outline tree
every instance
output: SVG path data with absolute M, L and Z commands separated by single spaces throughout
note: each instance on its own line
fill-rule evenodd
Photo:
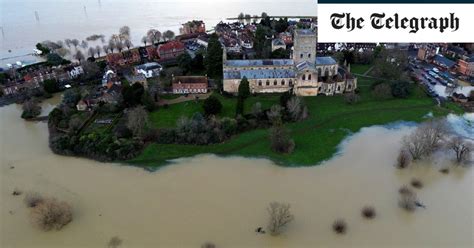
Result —
M 122 35 L 122 36 L 127 38 L 130 37 L 130 27 L 126 26 L 122 26 L 119 30 L 119 34 Z
M 50 53 L 50 49 L 48 47 L 44 46 L 40 43 L 37 43 L 36 45 L 36 49 L 40 50 L 42 53 L 42 55 L 46 55 Z
M 391 92 L 393 97 L 400 98 L 407 98 L 410 93 L 410 86 L 408 82 L 406 81 L 398 81 L 391 84 Z
M 107 45 L 103 45 L 102 47 L 104 52 L 107 54 L 109 53 L 110 47 Z
M 95 51 L 97 55 L 98 59 L 101 55 L 101 48 L 98 44 L 95 49 Z
M 161 39 L 162 35 L 161 32 L 155 29 L 150 29 L 147 33 L 147 35 L 149 39 L 152 44 L 158 43 Z
M 270 33 L 270 29 L 267 27 L 262 25 L 258 25 L 256 31 L 255 30 L 254 43 L 254 48 L 256 52 L 257 56 L 257 57 L 264 58 L 266 50 L 269 50 L 270 47 L 266 44 L 267 38 L 266 38 Z
M 123 103 L 127 106 L 132 106 L 132 107 L 143 103 L 141 101 L 143 95 L 145 91 L 142 85 L 138 83 L 134 83 L 136 84 L 130 85 L 132 86 L 126 85 L 123 86 L 122 91 Z
M 377 84 L 372 91 L 372 93 L 375 98 L 382 99 L 388 99 L 392 97 L 392 90 L 391 86 L 387 83 L 379 83 L 381 84 Z
M 202 54 L 203 53 L 197 53 L 193 59 L 192 58 L 191 65 L 191 70 L 194 71 L 200 71 L 204 69 L 204 58 Z
M 191 70 L 192 66 L 192 60 L 191 56 L 187 53 L 183 53 L 177 57 L 178 66 L 182 69 L 185 74 Z
M 149 42 L 149 37 L 147 36 L 143 36 L 141 40 L 142 43 L 144 43 L 145 48 L 147 45 L 148 40 Z
M 257 118 L 262 114 L 262 106 L 260 102 L 256 102 L 252 107 L 252 111 L 251 109 L 253 115 Z
M 245 16 L 244 17 L 244 13 L 241 12 L 238 16 L 237 18 L 240 20 L 243 20 Z
M 88 46 L 88 42 L 84 40 L 82 40 L 80 46 L 84 49 L 86 49 Z
M 47 63 L 50 65 L 55 66 L 63 64 L 66 61 L 63 58 L 56 53 L 49 53 L 47 56 Z
M 89 47 L 88 51 L 88 55 L 93 58 L 95 56 L 96 52 L 95 48 L 93 47 Z
M 267 116 L 271 123 L 275 124 L 280 123 L 281 123 L 281 115 L 282 107 L 279 105 L 274 104 L 270 109 L 271 110 L 267 112 Z
M 287 50 L 283 48 L 278 48 L 280 49 L 277 49 L 273 51 L 272 52 L 270 56 L 271 58 L 278 59 L 285 59 L 289 58 L 289 52 Z
M 292 153 L 295 147 L 295 143 L 294 143 L 293 139 L 291 139 L 288 132 L 281 123 L 282 122 L 275 122 L 273 126 L 270 131 L 270 136 L 271 148 L 273 151 L 277 153 L 288 154 Z
M 203 106 L 206 117 L 207 116 L 220 114 L 222 109 L 222 104 L 218 98 L 214 96 L 211 95 L 204 101 Z
M 81 98 L 81 95 L 78 89 L 69 89 L 65 91 L 63 95 L 63 103 L 72 108 L 74 108 Z
M 143 106 L 138 106 L 134 108 L 129 110 L 127 114 L 127 121 L 126 125 L 132 132 L 134 136 L 138 137 L 143 138 L 147 128 L 149 127 L 148 113 L 147 112 Z
M 459 165 L 460 164 L 469 160 L 470 154 L 473 148 L 472 143 L 469 142 L 464 140 L 464 139 L 459 136 L 453 136 L 448 143 L 448 148 L 454 151 L 456 156 L 456 161 Z
M 238 94 L 239 98 L 245 99 L 249 97 L 250 95 L 250 91 L 249 82 L 245 76 L 244 76 L 241 81 L 238 88 Z
M 289 223 L 294 220 L 294 216 L 291 214 L 290 209 L 290 204 L 277 202 L 273 202 L 269 204 L 271 205 L 267 208 L 267 210 L 270 216 L 268 226 L 271 235 L 275 236 L 280 234 L 283 228 L 284 227 Z
M 120 52 L 122 52 L 124 48 L 124 44 L 123 42 L 119 40 L 120 41 L 116 41 L 115 44 L 115 48 Z
M 74 56 L 74 58 L 80 62 L 82 62 L 85 58 L 85 57 L 81 51 L 79 50 L 77 50 Z
M 75 48 L 77 51 L 77 47 L 79 44 L 79 40 L 75 39 L 73 39 L 72 38 L 71 43 Z
M 236 111 L 236 116 L 243 115 L 244 113 L 244 99 L 240 97 L 237 98 Z
M 100 71 L 101 73 L 99 66 L 94 62 L 92 62 L 86 61 L 82 63 L 82 65 L 84 72 L 84 76 L 83 74 L 84 79 L 89 80 L 91 80 L 100 77 Z
M 444 121 L 438 120 L 431 120 L 421 124 L 411 133 L 403 138 L 402 142 L 403 146 L 402 150 L 405 150 L 409 152 L 413 160 L 418 160 L 424 157 L 431 155 L 432 152 L 438 148 L 441 141 L 446 132 L 446 126 Z
M 292 121 L 297 121 L 306 119 L 308 116 L 308 112 L 307 107 L 303 105 L 302 100 L 298 97 L 294 96 L 287 102 L 286 107 L 288 113 Z
M 25 101 L 22 106 L 23 111 L 21 117 L 21 118 L 26 119 L 30 119 L 35 117 L 41 114 L 41 107 L 35 99 L 32 99 Z
M 212 78 L 221 78 L 222 76 L 222 62 L 223 50 L 220 42 L 219 42 L 217 34 L 214 33 L 210 36 L 208 44 L 207 54 L 205 58 L 205 62 L 207 73 L 208 76 Z
M 288 27 L 288 22 L 286 18 L 285 19 L 281 18 L 279 20 L 275 22 L 274 28 L 276 32 L 281 33 L 286 31 Z
M 59 92 L 59 89 L 57 81 L 53 79 L 46 79 L 48 80 L 44 80 L 43 85 L 43 89 L 48 93 L 54 93 Z
M 167 40 L 171 40 L 175 37 L 175 33 L 173 31 L 169 30 L 168 30 L 163 33 L 163 37 Z
M 124 42 L 124 44 L 127 48 L 127 50 L 130 50 L 131 46 L 132 48 L 133 46 L 132 42 L 128 39 L 125 39 Z
M 48 231 L 54 229 L 58 230 L 60 229 L 72 221 L 72 208 L 68 203 L 64 202 L 60 202 L 53 198 L 46 198 L 40 203 L 38 205 L 31 209 L 31 215 L 32 223 L 34 224 L 44 231 Z

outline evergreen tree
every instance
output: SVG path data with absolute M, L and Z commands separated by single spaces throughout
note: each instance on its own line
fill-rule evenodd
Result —
M 250 91 L 249 82 L 246 77 L 243 77 L 243 78 L 240 83 L 239 86 L 238 90 L 238 94 L 239 98 L 245 99 L 250 96 Z
M 205 57 L 205 62 L 207 73 L 208 76 L 212 78 L 218 78 L 222 77 L 222 60 L 223 50 L 221 46 L 221 43 L 219 42 L 217 34 L 213 33 L 210 37 L 209 40 L 206 58 Z

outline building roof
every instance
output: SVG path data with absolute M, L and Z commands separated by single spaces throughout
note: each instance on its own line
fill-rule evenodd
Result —
M 175 49 L 177 50 L 186 48 L 185 47 L 185 46 L 182 42 L 178 41 L 171 41 L 169 42 L 168 42 L 159 46 L 158 50 L 163 51 Z
M 251 70 L 229 71 L 225 71 L 224 74 L 224 79 L 242 79 L 244 76 L 248 79 L 259 79 L 282 78 L 294 78 L 296 74 L 294 70 L 290 69 L 258 69 L 256 70 Z
M 207 84 L 208 82 L 208 78 L 205 76 L 177 76 L 172 78 L 174 79 L 172 80 L 173 84 L 181 83 L 182 84 L 200 84 L 202 83 Z
M 445 56 L 435 55 L 434 60 L 435 61 L 440 64 L 445 66 L 449 68 L 455 65 L 456 63 L 453 61 L 444 57 Z
M 316 57 L 316 65 L 328 65 L 337 64 L 337 63 L 332 57 L 326 56 L 324 57 Z
M 241 67 L 262 66 L 289 66 L 294 65 L 294 61 L 290 59 L 267 59 L 263 60 L 230 60 L 226 61 L 226 65 L 228 66 L 237 67 Z
M 300 71 L 309 69 L 313 69 L 315 68 L 314 64 L 310 63 L 312 62 L 305 61 L 303 61 L 299 63 L 296 66 L 297 70 Z
M 163 67 L 159 64 L 155 62 L 150 62 L 148 63 L 147 63 L 140 65 L 137 66 L 137 69 L 150 70 L 159 69 Z
M 274 39 L 272 40 L 272 44 L 275 46 L 285 46 L 285 42 L 281 39 L 279 38 Z

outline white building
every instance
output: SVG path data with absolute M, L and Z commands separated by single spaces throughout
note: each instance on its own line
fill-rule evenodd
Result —
M 143 74 L 146 78 L 150 78 L 159 76 L 161 69 L 162 71 L 162 66 L 159 64 L 155 62 L 150 62 L 152 63 L 141 64 L 143 65 L 136 66 L 136 69 L 137 73 Z

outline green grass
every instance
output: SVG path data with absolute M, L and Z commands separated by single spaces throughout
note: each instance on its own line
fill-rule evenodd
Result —
M 351 72 L 354 73 L 359 74 L 363 74 L 373 65 L 369 64 L 351 64 Z
M 419 87 L 415 86 L 411 95 L 405 99 L 376 100 L 369 92 L 372 81 L 368 79 L 360 79 L 359 84 L 361 99 L 357 104 L 349 105 L 344 102 L 343 96 L 327 96 L 305 97 L 304 101 L 309 108 L 310 116 L 307 120 L 286 125 L 291 131 L 292 137 L 295 141 L 296 145 L 295 151 L 289 155 L 278 154 L 271 151 L 268 136 L 268 129 L 259 129 L 240 134 L 225 143 L 205 146 L 185 145 L 171 145 L 153 144 L 146 147 L 142 154 L 127 163 L 142 166 L 157 167 L 165 164 L 167 160 L 182 157 L 187 157 L 203 153 L 211 153 L 224 156 L 235 155 L 247 157 L 262 157 L 270 159 L 283 166 L 311 166 L 330 158 L 337 152 L 337 148 L 341 141 L 351 133 L 357 132 L 363 127 L 375 125 L 381 125 L 397 121 L 411 121 L 420 122 L 427 113 L 432 112 L 434 116 L 443 116 L 451 112 L 462 113 L 461 109 L 452 104 L 447 104 L 447 108 L 443 107 L 437 107 L 431 99 L 425 95 Z M 176 112 L 188 115 L 200 110 L 199 104 L 191 103 L 187 106 L 181 105 L 171 106 L 175 111 L 161 114 L 162 120 L 153 120 L 154 123 L 163 124 L 165 117 L 170 118 L 166 122 L 172 126 L 175 122 L 170 119 L 177 116 Z M 253 97 L 248 100 L 248 105 L 259 100 L 266 108 L 279 101 L 277 95 Z M 233 114 L 235 100 L 219 96 L 224 106 L 224 116 Z M 157 118 L 158 112 L 151 115 Z

